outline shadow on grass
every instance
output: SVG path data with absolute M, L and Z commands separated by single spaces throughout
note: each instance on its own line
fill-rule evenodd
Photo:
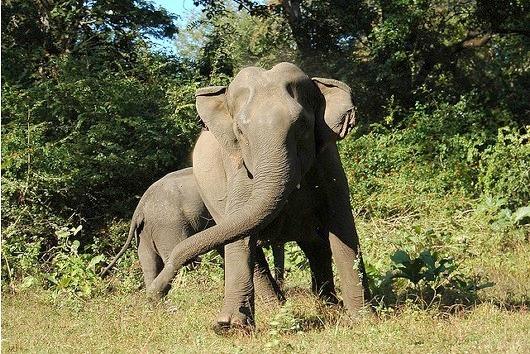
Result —
M 398 315 L 407 309 L 432 311 L 436 316 L 444 317 L 467 313 L 479 305 L 489 303 L 503 310 L 516 312 L 527 311 L 530 307 L 530 299 L 524 296 L 502 299 L 479 295 L 480 290 L 496 286 L 484 276 L 472 275 L 461 270 L 454 259 L 426 250 L 416 255 L 412 255 L 402 250 L 398 250 L 391 257 L 391 265 L 386 269 L 378 269 L 367 263 L 366 267 L 372 298 L 370 304 L 376 316 L 368 318 L 384 318 L 388 315 Z M 318 331 L 338 323 L 347 324 L 351 322 L 339 305 L 325 305 L 319 302 L 309 289 L 295 288 L 286 289 L 287 299 L 294 299 L 298 306 L 303 303 L 303 310 L 298 310 L 293 306 L 282 309 L 274 318 L 271 327 L 280 333 Z
M 501 301 L 497 300 L 488 301 L 488 303 L 490 303 L 499 308 L 506 311 L 519 312 L 526 312 L 530 310 L 530 299 L 526 298 L 527 299 L 509 299 Z

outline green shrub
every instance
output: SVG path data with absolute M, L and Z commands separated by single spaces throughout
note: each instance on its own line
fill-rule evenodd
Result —
M 76 228 L 61 228 L 55 232 L 58 238 L 59 242 L 54 251 L 50 264 L 50 270 L 46 275 L 46 279 L 55 296 L 66 294 L 83 298 L 89 297 L 95 292 L 102 289 L 103 285 L 101 278 L 98 276 L 96 268 L 104 259 L 104 255 L 99 255 L 95 256 L 87 253 L 79 253 L 80 244 L 79 240 L 71 240 L 71 237 L 75 237 L 83 227 L 79 226 Z
M 478 168 L 481 152 L 494 141 L 497 121 L 503 117 L 491 117 L 477 107 L 473 96 L 464 96 L 455 104 L 443 103 L 435 106 L 417 105 L 403 121 L 396 125 L 392 124 L 392 117 L 388 117 L 388 125 L 373 124 L 370 131 L 365 135 L 353 134 L 339 145 L 344 166 L 350 182 L 350 189 L 353 207 L 360 213 L 374 216 L 387 217 L 397 214 L 403 215 L 427 210 L 430 203 L 451 194 L 475 197 L 477 193 L 476 186 L 479 172 Z
M 530 205 L 530 125 L 520 130 L 505 127 L 498 130 L 497 140 L 495 144 L 490 146 L 483 152 L 480 164 L 479 186 L 483 195 L 506 201 L 506 205 L 509 209 L 514 210 L 519 207 L 524 207 Z
M 129 70 L 105 67 L 91 68 L 98 63 L 86 63 L 72 56 L 66 56 L 49 63 L 54 77 L 37 80 L 29 86 L 2 84 L 2 200 L 3 256 L 12 267 L 9 273 L 18 278 L 30 275 L 42 268 L 55 257 L 49 256 L 42 261 L 36 259 L 59 251 L 56 247 L 60 242 L 54 231 L 63 226 L 83 225 L 83 232 L 76 236 L 83 247 L 93 244 L 94 255 L 113 252 L 122 242 L 112 246 L 101 238 L 112 233 L 108 229 L 117 220 L 130 218 L 139 197 L 152 182 L 169 172 L 179 169 L 188 163 L 188 153 L 199 129 L 194 110 L 194 91 L 198 83 L 181 75 L 171 59 L 159 60 L 153 55 L 139 49 L 137 66 Z M 33 251 L 23 256 L 24 249 L 35 250 L 37 257 Z
M 485 282 L 479 277 L 471 277 L 460 271 L 457 262 L 451 257 L 443 256 L 436 252 L 424 249 L 415 257 L 403 250 L 398 250 L 390 256 L 391 261 L 390 270 L 382 272 L 371 265 L 367 265 L 368 274 L 370 278 L 370 284 L 372 292 L 375 296 L 375 302 L 389 306 L 408 301 L 416 301 L 420 305 L 453 305 L 457 304 L 468 305 L 478 300 L 477 291 L 493 285 L 492 283 Z

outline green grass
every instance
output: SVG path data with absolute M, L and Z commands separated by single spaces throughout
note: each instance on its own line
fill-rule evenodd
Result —
M 109 282 L 107 290 L 87 300 L 75 299 L 63 296 L 54 297 L 52 292 L 35 287 L 13 293 L 5 289 L 2 298 L 2 352 L 94 352 L 255 353 L 260 352 L 283 353 L 388 353 L 489 352 L 530 353 L 530 314 L 528 310 L 530 295 L 530 245 L 527 240 L 528 228 L 497 228 L 478 213 L 457 211 L 446 215 L 447 204 L 420 216 L 404 214 L 398 218 L 383 220 L 358 219 L 358 226 L 367 260 L 384 272 L 390 264 L 389 257 L 397 248 L 413 253 L 428 248 L 454 257 L 463 273 L 470 276 L 477 276 L 496 285 L 478 291 L 478 301 L 468 306 L 443 307 L 412 300 L 402 301 L 391 307 L 380 308 L 378 316 L 368 316 L 355 322 L 348 320 L 340 309 L 323 306 L 309 293 L 309 271 L 291 268 L 286 285 L 288 303 L 282 308 L 264 304 L 258 298 L 256 307 L 257 329 L 252 335 L 237 332 L 224 336 L 216 335 L 211 327 L 222 302 L 223 287 L 222 274 L 218 266 L 209 262 L 193 272 L 185 272 L 179 275 L 167 300 L 158 306 L 153 306 L 147 302 L 142 291 L 134 290 L 139 281 L 137 264 L 133 266 L 134 275 L 126 278 L 122 269 L 119 276 Z
M 279 317 L 274 310 L 257 303 L 258 328 L 252 336 L 236 333 L 226 337 L 215 335 L 210 326 L 220 305 L 220 291 L 214 292 L 193 281 L 193 289 L 177 290 L 172 299 L 182 300 L 154 308 L 148 305 L 141 294 L 111 294 L 95 298 L 81 305 L 55 305 L 43 299 L 43 294 L 28 293 L 4 296 L 2 307 L 2 352 L 116 352 L 237 353 L 241 352 L 254 353 L 261 351 L 310 353 L 333 352 L 339 353 L 352 352 L 380 353 L 385 352 L 503 352 L 522 353 L 530 351 L 530 315 L 526 309 L 506 309 L 491 303 L 480 304 L 472 309 L 450 315 L 434 310 L 419 310 L 411 306 L 404 306 L 398 312 L 378 318 L 368 318 L 352 324 L 340 319 L 340 314 L 332 310 L 323 310 L 304 292 L 290 293 L 290 305 Z

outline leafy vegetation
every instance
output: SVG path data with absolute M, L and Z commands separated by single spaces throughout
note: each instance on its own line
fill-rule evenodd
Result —
M 295 62 L 312 76 L 332 77 L 350 84 L 358 110 L 358 128 L 338 145 L 350 184 L 350 192 L 377 311 L 390 320 L 374 325 L 378 334 L 399 327 L 397 313 L 419 328 L 418 320 L 436 325 L 435 317 L 456 308 L 474 311 L 468 318 L 455 318 L 458 329 L 481 322 L 479 316 L 489 316 L 514 325 L 514 333 L 529 326 L 525 310 L 521 321 L 487 304 L 500 304 L 503 309 L 526 309 L 530 298 L 527 279 L 530 231 L 530 86 L 530 9 L 525 1 L 406 1 L 310 1 L 196 0 L 202 11 L 178 30 L 173 15 L 145 0 L 39 1 L 8 0 L 2 3 L 2 286 L 6 293 L 45 288 L 43 297 L 7 298 L 10 306 L 24 307 L 20 301 L 36 301 L 45 314 L 49 309 L 44 297 L 59 305 L 68 299 L 98 305 L 110 293 L 126 297 L 140 286 L 138 264 L 132 250 L 120 261 L 114 278 L 104 281 L 97 276 L 99 269 L 122 245 L 137 199 L 157 178 L 187 165 L 191 147 L 200 128 L 194 106 L 194 91 L 201 86 L 226 84 L 240 68 L 249 65 L 268 67 L 279 61 Z M 309 335 L 304 345 L 295 340 L 309 331 L 333 332 L 339 312 L 309 304 L 306 311 L 297 307 L 299 288 L 309 288 L 307 260 L 296 246 L 287 245 L 287 291 L 294 299 L 280 311 L 265 318 L 258 342 L 269 350 L 304 351 L 318 336 Z M 215 298 L 200 298 L 222 286 L 222 276 L 216 255 L 207 255 L 198 271 L 179 274 L 171 302 L 182 302 L 177 313 L 210 313 Z M 175 38 L 177 56 L 152 50 L 151 38 Z M 514 352 L 529 346 L 512 338 Z M 450 341 L 454 331 L 445 327 L 442 341 Z M 357 330 L 365 334 L 373 323 L 367 321 Z M 364 344 L 368 348 L 386 348 L 371 341 Z M 212 339 L 198 336 L 201 348 Z M 187 293 L 179 290 L 178 284 L 193 289 Z M 500 345 L 480 348 L 495 351 Z M 189 323 L 197 330 L 197 317 Z M 395 338 L 412 338 L 408 332 Z M 133 300 L 121 299 L 117 307 Z

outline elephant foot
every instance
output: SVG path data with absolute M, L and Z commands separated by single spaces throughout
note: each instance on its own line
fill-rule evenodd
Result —
M 156 303 L 160 302 L 165 295 L 167 295 L 168 291 L 169 291 L 169 287 L 163 287 L 161 288 L 152 283 L 152 284 L 147 287 L 146 290 L 147 297 L 151 302 Z
M 253 318 L 252 313 L 249 307 L 245 306 L 240 306 L 237 310 L 229 311 L 222 311 L 218 316 L 216 322 L 213 327 L 215 333 L 220 335 L 227 334 L 233 331 L 241 331 L 248 334 L 254 330 L 255 326 Z
M 346 315 L 344 319 L 346 320 L 346 324 L 356 325 L 361 322 L 366 321 L 371 321 L 377 319 L 377 316 L 374 310 L 369 306 L 365 306 L 354 310 L 347 310 Z

